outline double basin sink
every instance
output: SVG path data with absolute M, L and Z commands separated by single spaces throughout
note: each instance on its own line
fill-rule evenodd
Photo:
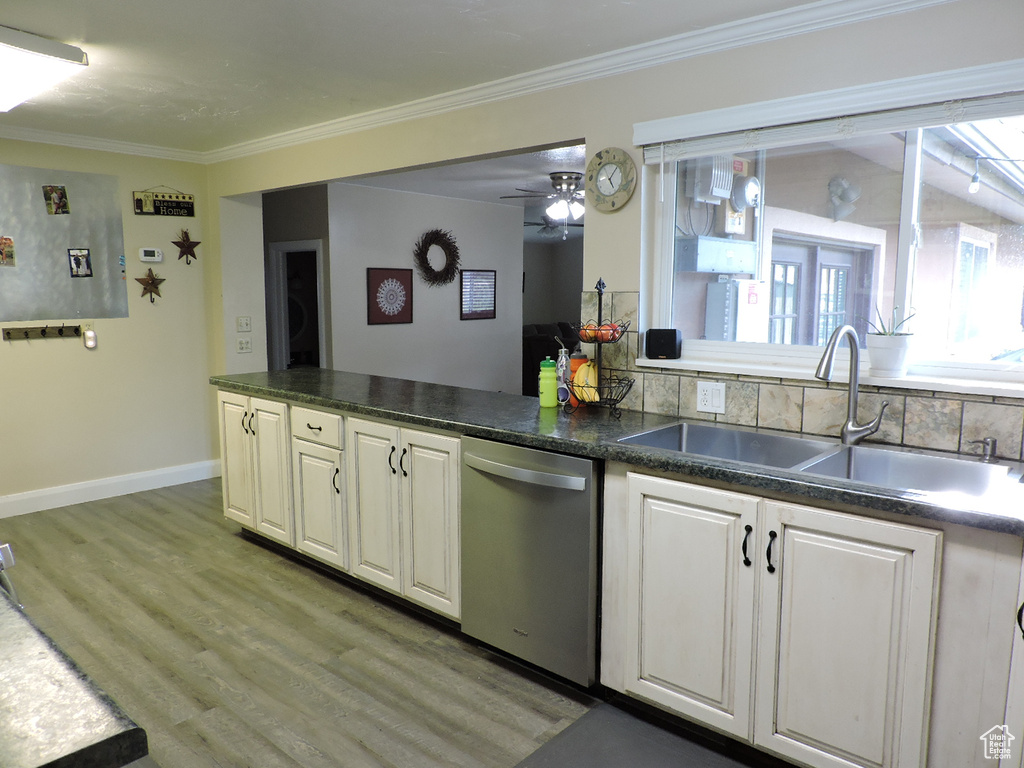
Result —
M 657 429 L 619 439 L 620 443 L 674 451 L 706 457 L 747 463 L 850 481 L 896 490 L 927 492 L 955 492 L 977 496 L 984 495 L 994 484 L 1006 482 L 1010 474 L 1008 465 L 974 460 L 943 457 L 875 447 L 841 446 L 829 441 L 706 424 L 686 422 Z

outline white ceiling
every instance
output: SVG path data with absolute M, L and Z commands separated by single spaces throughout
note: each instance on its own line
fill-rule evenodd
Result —
M 0 116 L 0 136 L 84 147 L 102 141 L 104 148 L 158 156 L 184 155 L 201 163 L 213 155 L 247 151 L 247 145 L 283 140 L 307 130 L 377 112 L 450 99 L 485 87 L 492 96 L 526 83 L 543 88 L 569 73 L 576 78 L 597 76 L 623 66 L 642 66 L 678 51 L 742 45 L 744 40 L 799 33 L 808 27 L 840 24 L 947 0 L 732 0 L 714 3 L 703 0 L 490 0 L 298 0 L 253 2 L 230 0 L 2 0 L 0 24 L 81 47 L 89 55 L 89 68 L 68 82 Z M 417 171 L 361 183 L 495 202 L 518 187 L 548 189 L 550 171 L 585 170 L 583 147 L 567 156 L 541 152 Z
M 814 8 L 815 18 L 848 17 L 848 0 L 733 0 L 715 3 L 699 0 L 467 0 L 300 0 L 253 2 L 229 0 L 6 0 L 0 6 L 0 24 L 82 47 L 90 57 L 89 69 L 49 93 L 0 116 L 0 136 L 5 130 L 55 132 L 192 152 L 211 152 L 290 131 L 429 98 L 670 38 L 713 28 L 721 30 L 757 17 L 769 25 L 798 8 Z M 904 5 L 893 0 L 860 0 L 858 9 Z

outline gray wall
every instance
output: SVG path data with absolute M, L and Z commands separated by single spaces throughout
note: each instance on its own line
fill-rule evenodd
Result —
M 523 241 L 522 211 L 519 207 L 473 202 L 333 182 L 328 188 L 329 201 L 333 350 L 334 369 L 515 393 L 521 392 L 521 352 Z M 421 235 L 432 229 L 450 230 L 459 247 L 462 269 L 496 269 L 496 319 L 460 321 L 460 279 L 443 286 L 430 286 L 421 279 L 413 261 L 413 247 Z M 413 322 L 409 324 L 367 325 L 367 267 L 413 269 Z

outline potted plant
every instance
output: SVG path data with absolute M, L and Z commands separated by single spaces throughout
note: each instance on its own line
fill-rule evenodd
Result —
M 912 333 L 899 330 L 916 314 L 911 314 L 897 322 L 896 315 L 899 308 L 894 306 L 889 324 L 885 322 L 880 312 L 876 307 L 877 325 L 868 320 L 870 330 L 866 337 L 866 345 L 868 352 L 870 375 L 888 378 L 897 378 L 905 375 L 907 368 L 907 357 Z

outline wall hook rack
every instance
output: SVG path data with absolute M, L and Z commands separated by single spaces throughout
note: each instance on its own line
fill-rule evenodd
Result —
M 3 329 L 3 339 L 6 341 L 38 339 L 76 338 L 81 336 L 82 330 L 80 325 L 63 325 L 57 326 L 28 326 Z

